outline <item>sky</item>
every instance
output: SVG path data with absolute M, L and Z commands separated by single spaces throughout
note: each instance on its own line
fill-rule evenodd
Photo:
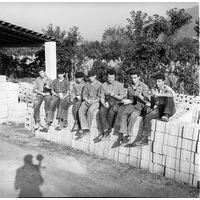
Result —
M 24 1 L 18 2 L 13 1 L 11 2 L 5 1 L 7 2 L 0 1 L 0 20 L 1 20 L 38 32 L 42 33 L 42 29 L 47 30 L 47 26 L 51 23 L 53 24 L 53 27 L 59 26 L 61 30 L 70 31 L 68 30 L 74 26 L 77 26 L 81 35 L 85 40 L 92 41 L 101 41 L 102 36 L 106 28 L 120 25 L 125 27 L 128 24 L 126 19 L 131 17 L 130 13 L 133 9 L 134 11 L 140 10 L 145 13 L 151 16 L 155 14 L 166 17 L 166 11 L 175 7 L 187 9 L 199 5 L 199 1 L 187 2 L 177 2 L 179 1 L 173 2 L 174 1 L 168 2 L 157 1 L 151 2 L 135 2 L 131 1 L 121 2 L 117 1 L 113 2 L 113 1 L 108 2 L 104 1 L 94 2 L 89 1 L 85 2 L 72 2 L 64 1 L 56 2 L 48 1 L 39 2 L 41 1 L 28 2 Z

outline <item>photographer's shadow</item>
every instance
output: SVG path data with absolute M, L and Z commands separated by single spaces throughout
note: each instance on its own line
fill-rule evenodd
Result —
M 29 154 L 24 157 L 24 164 L 22 167 L 18 168 L 16 172 L 15 183 L 15 188 L 16 190 L 20 190 L 19 197 L 42 197 L 42 193 L 40 190 L 40 185 L 42 185 L 44 181 L 44 180 L 42 177 L 40 172 L 41 162 L 43 160 L 43 156 L 39 154 L 37 157 L 36 157 L 39 162 L 39 164 L 38 165 L 34 165 L 32 160 L 33 158 L 34 157 L 30 154 Z

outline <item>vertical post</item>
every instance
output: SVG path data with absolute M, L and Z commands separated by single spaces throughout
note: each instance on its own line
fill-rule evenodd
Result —
M 57 73 L 56 60 L 56 42 L 45 42 L 45 67 L 47 76 L 53 80 L 54 79 L 57 77 Z

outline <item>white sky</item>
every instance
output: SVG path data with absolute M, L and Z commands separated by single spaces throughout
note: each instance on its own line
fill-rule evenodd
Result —
M 188 2 L 133 2 L 129 1 L 125 2 L 101 2 L 68 2 L 64 1 L 56 2 L 45 1 L 41 2 L 4 2 L 0 1 L 0 20 L 1 20 L 29 29 L 42 33 L 42 29 L 46 30 L 48 25 L 52 23 L 54 27 L 56 26 L 60 26 L 61 30 L 69 31 L 70 27 L 76 26 L 78 27 L 82 37 L 86 40 L 92 41 L 96 40 L 100 41 L 104 30 L 110 26 L 119 25 L 125 26 L 127 23 L 127 18 L 130 18 L 130 11 L 135 10 L 135 11 L 140 10 L 147 13 L 149 15 L 157 14 L 166 17 L 166 11 L 172 8 L 182 8 L 187 9 L 199 5 L 198 1 Z

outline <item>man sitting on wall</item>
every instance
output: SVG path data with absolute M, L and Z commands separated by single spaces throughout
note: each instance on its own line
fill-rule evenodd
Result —
M 96 73 L 93 69 L 88 72 L 88 76 L 89 80 L 85 85 L 83 89 L 82 96 L 83 101 L 79 110 L 78 113 L 79 118 L 82 132 L 81 134 L 81 138 L 82 137 L 88 134 L 90 131 L 91 124 L 94 117 L 94 112 L 99 108 L 100 102 L 100 90 L 102 83 L 97 80 L 96 77 Z
M 39 74 L 39 76 L 35 81 L 33 88 L 33 92 L 37 93 L 36 94 L 36 98 L 34 101 L 33 107 L 34 109 L 34 114 L 35 126 L 34 128 L 35 130 L 39 128 L 40 124 L 40 108 L 43 101 L 45 102 L 44 108 L 45 110 L 45 116 L 46 114 L 45 121 L 47 118 L 47 113 L 49 109 L 50 105 L 51 98 L 51 94 L 52 80 L 48 77 L 47 76 L 45 72 L 45 68 L 43 67 L 41 67 L 37 70 Z
M 146 101 L 149 101 L 149 93 L 148 95 L 149 90 L 148 86 L 140 80 L 141 75 L 139 70 L 130 70 L 130 75 L 132 79 L 132 84 L 129 85 L 127 91 L 127 99 L 122 100 L 123 105 L 119 107 L 116 111 L 117 113 L 115 121 L 115 126 L 116 124 L 119 128 L 119 133 L 122 134 L 122 139 L 121 137 L 120 143 L 125 143 L 129 141 L 131 132 L 134 125 L 136 121 L 138 116 L 140 116 L 145 107 Z
M 101 96 L 100 102 L 101 100 L 101 106 L 99 112 L 99 116 L 100 122 L 103 132 L 101 136 L 107 138 L 110 136 L 111 129 L 112 129 L 115 112 L 112 110 L 112 106 L 115 104 L 120 102 L 125 96 L 125 90 L 122 84 L 119 82 L 115 80 L 116 76 L 116 72 L 114 68 L 107 70 L 107 80 L 106 82 L 102 84 L 100 98 Z
M 85 74 L 82 72 L 77 72 L 75 75 L 75 82 L 72 86 L 72 88 L 69 99 L 68 99 L 61 104 L 61 109 L 60 118 L 63 121 L 59 126 L 60 129 L 64 128 L 68 126 L 68 110 L 71 105 L 73 105 L 72 110 L 72 114 L 75 121 L 74 126 L 72 130 L 78 130 L 80 127 L 80 123 L 78 117 L 78 111 L 81 105 L 82 101 L 81 95 L 82 93 L 83 88 L 85 84 L 84 79 Z
M 156 88 L 151 90 L 152 100 L 153 100 L 152 103 L 151 107 L 153 108 L 152 111 L 147 114 L 144 118 L 144 127 L 143 136 L 141 140 L 142 141 L 137 142 L 136 145 L 144 145 L 148 144 L 148 137 L 150 136 L 151 132 L 151 121 L 152 119 L 156 119 L 161 117 L 161 120 L 165 122 L 168 122 L 170 117 L 175 113 L 175 106 L 173 98 L 175 94 L 175 92 L 169 86 L 165 85 L 165 75 L 161 73 L 159 73 L 152 77 L 156 79 Z
M 60 117 L 61 112 L 60 114 L 61 109 L 60 105 L 65 101 L 66 101 L 67 97 L 68 97 L 70 88 L 70 84 L 68 78 L 65 77 L 65 70 L 61 68 L 57 70 L 57 72 L 58 78 L 54 79 L 52 83 L 52 98 L 50 103 L 50 107 L 48 113 L 47 124 L 46 122 L 45 128 L 47 128 L 48 129 L 51 124 L 52 123 L 54 118 L 54 113 L 55 113 L 57 106 L 58 108 L 57 115 L 57 119 L 59 119 L 58 124 L 58 126 L 61 122 Z

